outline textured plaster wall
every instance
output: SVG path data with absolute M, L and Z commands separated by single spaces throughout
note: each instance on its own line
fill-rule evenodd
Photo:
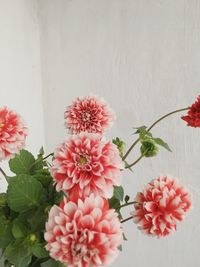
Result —
M 25 119 L 30 130 L 27 146 L 35 153 L 45 140 L 47 152 L 51 152 L 67 135 L 63 125 L 63 113 L 65 108 L 76 96 L 94 93 L 104 97 L 117 112 L 117 120 L 111 131 L 107 133 L 107 138 L 118 136 L 127 140 L 127 145 L 131 144 L 134 138 L 132 127 L 151 124 L 158 117 L 169 111 L 189 105 L 200 92 L 200 0 L 37 0 L 0 0 L 0 98 L 1 105 L 6 105 L 19 111 Z M 154 239 L 147 237 L 140 232 L 132 222 L 128 222 L 125 226 L 125 231 L 129 240 L 123 244 L 123 251 L 112 266 L 117 267 L 147 267 L 151 266 L 158 267 L 199 267 L 200 263 L 199 245 L 200 235 L 200 166 L 199 162 L 200 140 L 200 129 L 190 129 L 179 119 L 179 115 L 175 115 L 154 128 L 153 134 L 166 140 L 173 150 L 173 154 L 162 150 L 157 158 L 145 159 L 135 166 L 133 173 L 124 173 L 123 184 L 128 194 L 133 198 L 145 183 L 161 174 L 170 174 L 180 178 L 193 194 L 193 204 L 194 208 L 183 223 L 179 225 L 178 232 L 165 239 Z M 138 148 L 129 158 L 130 162 L 138 157 Z M 0 184 L 0 190 L 5 190 L 5 183 L 1 179 Z M 129 216 L 130 209 L 126 208 L 123 216 Z
M 41 49 L 43 76 L 45 127 L 46 146 L 50 151 L 67 136 L 63 126 L 63 113 L 65 108 L 76 96 L 85 95 L 91 92 L 104 97 L 116 111 L 118 118 L 115 125 L 106 137 L 119 136 L 127 140 L 128 145 L 134 139 L 132 127 L 151 123 L 161 115 L 172 110 L 189 105 L 200 91 L 200 1 L 194 0 L 98 0 L 60 0 L 56 1 L 48 0 L 40 0 L 39 4 L 41 39 Z M 136 226 L 132 222 L 126 223 L 125 228 L 129 241 L 124 243 L 123 250 L 118 259 L 112 266 L 119 267 L 123 266 L 130 267 L 161 267 L 200 267 L 199 245 L 200 235 L 200 163 L 199 159 L 200 149 L 200 131 L 186 127 L 183 121 L 179 120 L 179 115 L 174 115 L 153 130 L 154 135 L 166 139 L 172 148 L 173 153 L 162 150 L 158 157 L 141 161 L 134 169 L 134 173 L 124 173 L 123 184 L 129 194 L 133 197 L 138 190 L 151 179 L 156 177 L 160 174 L 170 174 L 180 178 L 183 183 L 192 191 L 194 208 L 184 222 L 179 225 L 177 233 L 165 239 L 158 240 L 147 237 L 137 230 Z M 137 149 L 129 159 L 130 161 L 138 156 Z M 128 207 L 124 214 L 129 215 Z
M 0 0 L 0 106 L 6 106 L 19 112 L 23 117 L 29 129 L 29 135 L 27 141 L 27 148 L 36 153 L 44 141 L 43 116 L 42 100 L 41 79 L 40 56 L 39 26 L 38 23 L 38 6 L 36 1 L 24 0 Z M 4 191 L 7 186 L 0 174 L 0 191 Z M 8 172 L 7 167 L 7 162 L 0 165 Z

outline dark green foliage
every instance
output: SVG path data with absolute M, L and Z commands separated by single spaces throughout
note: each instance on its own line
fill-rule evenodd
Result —
M 10 267 L 12 264 L 18 267 L 61 267 L 62 265 L 54 260 L 50 259 L 49 255 L 45 248 L 44 231 L 46 222 L 48 217 L 48 213 L 52 205 L 61 201 L 63 197 L 63 193 L 57 193 L 51 176 L 48 169 L 46 160 L 43 159 L 44 152 L 42 148 L 35 160 L 34 156 L 26 150 L 22 150 L 19 155 L 9 161 L 10 168 L 15 175 L 15 176 L 9 178 L 9 183 L 7 193 L 0 194 L 0 246 L 2 255 L 0 261 L 0 266 Z

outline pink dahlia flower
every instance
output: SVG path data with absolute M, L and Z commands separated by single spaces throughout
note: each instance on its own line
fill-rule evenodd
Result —
M 81 134 L 72 136 L 57 148 L 54 154 L 54 158 L 53 165 L 51 169 L 52 176 L 57 184 L 57 189 L 58 191 L 62 190 L 68 193 L 71 198 L 76 197 L 88 196 L 92 193 L 108 198 L 112 197 L 113 191 L 113 185 L 117 186 L 121 185 L 121 173 L 120 169 L 123 169 L 124 165 L 118 151 L 117 147 L 113 144 L 109 142 L 103 141 L 101 135 L 89 133 L 81 133 Z
M 51 257 L 65 264 L 69 267 L 95 267 L 106 266 L 112 262 L 118 255 L 118 248 L 122 241 L 122 233 L 121 224 L 115 211 L 109 208 L 108 202 L 99 196 L 95 197 L 93 194 L 84 200 L 79 199 L 77 202 L 68 201 L 64 200 L 64 203 L 59 207 L 55 205 L 51 208 L 48 221 L 46 224 L 46 228 L 45 239 L 48 243 L 46 248 L 50 253 Z
M 0 161 L 2 160 L 9 159 L 15 156 L 25 145 L 25 141 L 27 134 L 27 128 L 26 128 L 22 119 L 21 116 L 14 111 L 10 110 L 6 107 L 2 107 L 4 108 L 0 108 Z
M 69 132 L 75 134 L 82 132 L 97 133 L 102 133 L 111 127 L 115 118 L 115 114 L 110 108 L 104 100 L 97 97 L 91 96 L 82 97 L 82 98 L 78 97 L 70 106 L 68 106 L 65 112 L 65 125 Z
M 143 191 L 138 193 L 135 200 L 137 203 L 133 206 L 135 206 L 135 210 L 133 213 L 134 222 L 138 224 L 140 229 L 147 234 L 160 237 L 166 236 L 171 232 L 176 230 L 177 221 L 182 221 L 186 212 L 188 211 L 191 206 L 191 195 L 180 185 L 178 181 L 172 178 L 166 176 L 150 181 Z

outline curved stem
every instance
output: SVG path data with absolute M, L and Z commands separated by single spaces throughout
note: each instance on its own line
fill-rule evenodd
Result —
M 124 223 L 125 222 L 133 219 L 133 216 L 131 216 L 121 221 L 121 223 Z
M 120 206 L 120 209 L 127 206 L 132 205 L 138 203 L 135 201 L 131 201 L 133 202 L 129 202 L 124 204 Z
M 176 113 L 184 111 L 189 109 L 189 107 L 185 108 L 184 108 L 173 111 L 161 117 L 152 124 L 147 130 L 148 131 L 149 131 L 156 125 L 161 121 L 169 116 L 170 116 Z M 129 154 L 135 146 L 139 141 L 140 139 L 138 138 L 130 147 L 122 159 L 125 160 Z
M 8 179 L 6 174 L 2 168 L 0 166 L 0 171 L 3 175 L 7 182 L 8 184 Z
M 145 155 L 140 155 L 140 157 L 131 164 L 126 166 L 125 169 L 130 168 L 138 163 L 144 156 Z

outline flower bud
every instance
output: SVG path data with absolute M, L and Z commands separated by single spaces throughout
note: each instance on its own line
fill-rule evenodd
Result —
M 159 150 L 157 145 L 155 141 L 151 139 L 146 139 L 143 141 L 141 141 L 142 145 L 140 149 L 140 150 L 143 156 L 144 155 L 146 157 L 152 157 L 156 156 Z
M 33 243 L 37 240 L 37 236 L 34 234 L 30 234 L 29 236 L 29 240 Z
M 124 141 L 117 137 L 116 139 L 113 139 L 113 142 L 117 147 L 119 151 L 120 156 L 122 157 L 124 153 L 126 145 Z

